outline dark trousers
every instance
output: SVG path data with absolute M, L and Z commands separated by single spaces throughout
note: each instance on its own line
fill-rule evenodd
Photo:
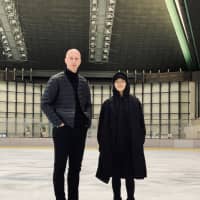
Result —
M 68 200 L 78 200 L 79 198 L 78 193 L 79 181 L 79 177 L 84 150 L 87 129 L 85 128 L 71 128 L 67 126 L 62 127 L 58 128 L 53 128 L 54 155 L 54 167 L 53 178 L 54 190 L 56 198 L 56 200 L 66 200 L 65 195 L 65 186 L 64 182 L 65 182 L 64 176 L 67 162 L 68 160 L 68 165 L 69 167 L 67 176 L 68 190 Z
M 121 179 L 118 177 L 112 177 L 112 187 L 114 196 L 114 200 L 119 200 L 123 199 L 121 197 Z M 127 200 L 134 200 L 135 185 L 134 180 L 135 179 L 131 178 L 127 177 L 129 178 L 125 178 L 126 187 L 127 195 Z

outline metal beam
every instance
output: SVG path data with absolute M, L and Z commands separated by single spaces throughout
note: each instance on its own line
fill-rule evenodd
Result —
M 192 41 L 194 49 L 195 59 L 196 57 L 198 69 L 200 69 L 200 61 L 199 56 L 198 52 L 199 54 L 195 40 L 192 26 L 189 12 L 188 7 L 188 5 L 187 0 L 184 0 L 184 4 L 186 12 L 187 19 L 189 26 L 190 34 L 191 32 Z
M 192 69 L 194 66 L 194 65 L 191 54 L 188 44 L 186 36 L 184 33 L 183 27 L 184 27 L 181 23 L 180 17 L 177 10 L 174 0 L 165 0 L 166 5 L 171 19 L 173 25 L 179 42 L 184 58 L 188 68 L 192 70 Z
M 149 83 L 158 82 L 179 81 L 192 80 L 192 76 L 191 72 L 175 72 L 155 73 L 151 73 L 131 72 L 129 71 L 128 75 L 129 79 L 134 80 L 135 80 L 135 84 L 137 82 L 142 82 Z M 46 79 L 55 74 L 61 71 L 59 70 L 25 70 L 21 69 L 23 70 L 16 70 L 15 72 L 17 77 L 21 79 L 21 77 L 25 77 L 29 78 L 30 80 L 39 78 L 37 79 L 43 78 L 41 79 Z M 84 70 L 80 71 L 80 74 L 87 78 L 92 79 L 112 79 L 113 75 L 117 72 L 115 71 L 89 71 Z

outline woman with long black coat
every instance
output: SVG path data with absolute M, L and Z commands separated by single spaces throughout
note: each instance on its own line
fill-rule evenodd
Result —
M 121 72 L 117 72 L 113 77 L 113 96 L 105 101 L 102 105 L 99 120 L 98 130 L 97 134 L 97 138 L 99 146 L 99 160 L 96 175 L 97 178 L 106 183 L 108 183 L 110 178 L 112 178 L 113 200 L 121 200 L 121 178 L 125 179 L 127 194 L 127 200 L 134 200 L 134 196 L 135 186 L 134 179 L 142 179 L 146 177 L 146 165 L 145 161 L 143 145 L 145 141 L 145 129 L 144 118 L 142 109 L 140 101 L 135 97 L 130 94 L 130 85 L 126 74 Z

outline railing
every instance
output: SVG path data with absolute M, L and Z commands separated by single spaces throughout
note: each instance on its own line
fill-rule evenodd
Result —
M 52 124 L 50 123 L 33 122 L 31 119 L 25 119 L 24 122 L 21 120 L 13 118 L 3 119 L 1 117 L 0 122 L 0 138 L 13 137 L 35 138 L 45 138 L 52 137 Z M 170 126 L 170 132 L 166 127 L 168 126 L 146 124 L 146 138 L 151 139 L 182 139 L 189 138 L 195 135 L 199 128 L 195 126 L 194 128 L 190 125 L 182 123 L 174 123 L 174 124 Z M 98 124 L 98 118 L 94 119 L 92 119 L 92 124 L 88 131 L 87 137 L 96 137 Z M 197 131 L 193 133 L 195 129 Z
M 0 130 L 0 137 L 4 138 L 7 137 L 38 137 L 36 138 L 42 137 L 40 138 L 48 137 L 52 137 L 52 125 L 49 123 L 37 123 L 31 122 L 33 123 L 27 122 L 16 122 L 16 120 L 10 119 L 6 120 L 4 121 L 6 122 L 1 121 L 0 124 L 1 129 Z M 8 126 L 5 125 L 8 124 Z

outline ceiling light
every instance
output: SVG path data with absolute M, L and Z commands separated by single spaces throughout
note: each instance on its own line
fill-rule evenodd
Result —
M 104 45 L 105 48 L 107 48 L 111 45 L 110 44 L 109 42 L 105 42 Z
M 92 43 L 91 41 L 90 46 L 94 48 L 95 47 L 95 43 L 93 41 Z
M 92 20 L 95 20 L 97 17 L 97 15 L 93 14 L 92 16 Z
M 102 62 L 108 62 L 110 47 L 111 38 L 114 14 L 116 1 L 114 0 L 103 0 L 105 1 L 99 0 L 90 0 L 91 3 L 90 8 L 90 34 L 89 32 L 90 38 L 89 36 L 90 41 L 89 46 L 90 46 L 89 55 L 89 59 L 93 62 L 101 63 Z
M 17 40 L 21 39 L 21 35 L 19 34 L 15 36 L 15 40 Z
M 22 53 L 21 55 L 22 57 L 26 57 L 26 54 Z
M 91 28 L 91 33 L 94 34 L 96 33 L 96 26 L 93 25 Z
M 91 41 L 94 41 L 95 39 L 95 37 L 93 35 L 91 38 Z
M 4 0 L 5 3 L 10 3 L 12 1 L 10 0 Z
M 0 28 L 0 32 L 1 34 L 5 31 L 4 30 L 1 26 Z
M 3 45 L 8 45 L 8 40 L 6 38 L 3 42 L 2 40 Z
M 108 59 L 108 56 L 104 54 L 103 57 L 104 60 Z
M 108 13 L 107 16 L 108 19 L 112 19 L 113 18 L 113 14 L 112 13 Z
M 104 49 L 103 52 L 107 54 L 109 51 L 108 49 Z
M 17 43 L 15 44 L 19 45 L 23 45 L 23 41 L 21 40 L 19 40 L 15 42 Z
M 111 34 L 111 30 L 109 29 L 105 29 L 105 34 Z
M 5 19 L 2 24 L 2 28 L 0 25 L 0 40 L 2 43 L 3 50 L 3 54 L 7 56 L 7 58 L 11 58 L 15 60 L 19 60 L 23 58 L 23 59 L 27 57 L 26 52 L 26 47 L 24 41 L 23 35 L 21 29 L 20 24 L 15 5 L 16 5 L 16 1 L 12 0 L 1 0 L 0 6 L 2 7 L 0 15 L 2 15 Z
M 92 7 L 92 11 L 95 12 L 97 11 L 97 8 L 96 7 Z
M 5 8 L 5 9 L 9 14 L 13 9 L 12 5 L 7 5 Z
M 97 0 L 93 0 L 92 3 L 93 5 L 97 5 Z
M 11 51 L 11 48 L 7 46 L 4 48 L 5 52 L 7 52 Z
M 114 12 L 114 8 L 110 6 L 109 5 L 108 11 L 110 12 Z
M 105 36 L 105 40 L 108 41 L 110 41 L 110 37 L 109 36 Z
M 94 59 L 94 54 L 91 54 L 90 57 L 90 59 Z
M 8 53 L 7 56 L 9 58 L 13 57 L 12 53 Z
M 6 36 L 4 35 L 2 35 L 1 38 L 2 42 L 4 40 L 6 40 Z
M 112 22 L 111 21 L 107 21 L 106 24 L 107 27 L 111 27 L 112 26 Z
M 23 53 L 25 51 L 24 47 L 21 47 L 20 46 L 19 51 Z
M 10 19 L 10 24 L 12 25 L 16 25 L 17 24 L 17 20 L 16 19 L 12 19 L 11 21 Z
M 94 21 L 93 19 L 91 22 L 92 25 L 95 25 L 96 23 L 95 19 Z
M 8 14 L 8 19 L 10 19 L 10 20 L 14 18 L 15 16 L 16 15 L 12 12 Z
M 93 49 L 92 47 L 90 50 L 91 53 L 94 53 L 95 51 L 94 47 Z
M 115 0 L 110 0 L 110 4 L 115 4 Z

